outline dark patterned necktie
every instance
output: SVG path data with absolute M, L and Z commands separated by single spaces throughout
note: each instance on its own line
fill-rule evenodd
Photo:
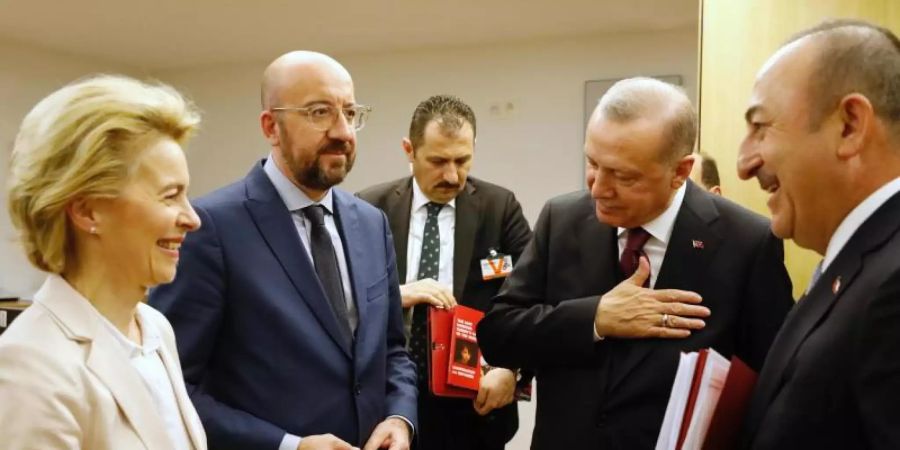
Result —
M 651 236 L 644 228 L 639 227 L 629 229 L 625 247 L 622 253 L 620 261 L 620 266 L 625 278 L 631 277 L 637 269 L 639 265 L 639 258 L 645 254 L 642 249 Z M 644 283 L 644 287 L 649 287 L 650 275 Z
M 440 236 L 438 224 L 438 216 L 444 204 L 431 202 L 426 205 L 427 211 L 427 217 L 422 238 L 422 244 L 418 270 L 417 280 L 431 278 L 438 281 L 440 257 Z M 410 355 L 417 368 L 419 385 L 427 387 L 429 374 L 427 364 L 429 347 L 427 333 L 427 317 L 428 303 L 414 305 L 411 325 L 410 348 Z
M 303 213 L 311 223 L 310 245 L 316 272 L 342 333 L 348 342 L 352 342 L 353 334 L 350 325 L 348 308 L 346 304 L 341 276 L 334 247 L 328 230 L 325 225 L 324 219 L 325 209 L 320 205 L 311 205 L 303 209 Z

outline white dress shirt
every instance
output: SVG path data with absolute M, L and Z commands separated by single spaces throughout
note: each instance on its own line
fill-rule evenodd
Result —
M 430 201 L 421 190 L 413 176 L 413 194 L 412 198 L 409 231 L 407 242 L 407 261 L 406 284 L 417 280 L 421 253 L 424 229 L 427 218 L 427 205 Z M 438 225 L 440 236 L 439 276 L 437 281 L 447 286 L 452 290 L 453 284 L 453 259 L 455 239 L 455 198 L 442 208 L 438 215 Z
M 900 191 L 900 176 L 887 183 L 871 194 L 854 208 L 843 220 L 837 228 L 829 241 L 824 258 L 821 264 L 821 272 L 824 272 L 833 261 L 860 226 L 879 208 L 888 200 Z
M 654 219 L 640 226 L 648 232 L 650 236 L 643 248 L 650 262 L 651 272 L 649 287 L 654 287 L 665 256 L 666 251 L 674 226 L 675 221 L 684 199 L 687 183 L 684 183 L 676 192 L 670 204 L 665 211 Z M 618 227 L 618 254 L 620 259 L 626 245 L 628 234 L 628 228 Z
M 136 310 L 136 318 L 141 330 L 143 345 L 138 345 L 129 339 L 105 317 L 101 314 L 97 313 L 105 326 L 113 337 L 120 345 L 131 365 L 139 374 L 149 391 L 164 425 L 174 450 L 190 450 L 194 449 L 180 411 L 172 384 L 159 351 L 162 345 L 162 338 L 159 331 L 150 320 L 145 320 L 141 309 L 149 306 L 140 304 Z

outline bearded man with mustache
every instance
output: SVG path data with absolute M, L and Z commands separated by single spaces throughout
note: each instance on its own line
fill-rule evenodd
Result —
M 193 202 L 205 226 L 183 244 L 180 274 L 172 285 L 152 292 L 149 302 L 168 316 L 175 330 L 189 391 L 208 432 L 210 448 L 249 449 L 377 448 L 408 449 L 416 422 L 415 370 L 406 352 L 398 281 L 390 229 L 381 211 L 334 186 L 342 182 L 355 163 L 356 132 L 362 128 L 370 108 L 356 103 L 351 75 L 334 59 L 315 52 L 292 52 L 275 59 L 262 76 L 260 125 L 271 150 L 269 157 L 256 164 L 245 178 Z

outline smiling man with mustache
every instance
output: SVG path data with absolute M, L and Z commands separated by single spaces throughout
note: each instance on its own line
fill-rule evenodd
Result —
M 314 52 L 291 52 L 276 59 L 263 73 L 261 129 L 272 150 L 269 157 L 257 163 L 244 179 L 197 200 L 195 206 L 205 225 L 204 232 L 184 242 L 179 275 L 170 287 L 154 291 L 149 302 L 170 317 L 178 339 L 186 381 L 209 436 L 210 448 L 268 450 L 377 448 L 408 449 L 416 418 L 415 370 L 406 352 L 395 258 L 388 222 L 378 209 L 335 187 L 347 176 L 355 160 L 356 132 L 363 127 L 369 108 L 356 103 L 351 75 L 333 58 Z
M 823 255 L 804 297 L 799 300 L 776 338 L 759 379 L 746 419 L 743 449 L 763 450 L 798 448 L 823 449 L 900 449 L 900 257 L 900 39 L 890 30 L 859 20 L 829 21 L 798 33 L 780 48 L 759 70 L 745 115 L 747 131 L 739 151 L 738 172 L 742 179 L 755 178 L 768 195 L 774 234 Z

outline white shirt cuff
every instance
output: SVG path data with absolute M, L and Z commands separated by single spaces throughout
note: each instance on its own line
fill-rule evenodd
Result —
M 301 442 L 302 438 L 298 436 L 286 433 L 283 438 L 277 450 L 296 450 Z M 387 418 L 398 418 L 402 420 L 407 423 L 411 432 L 410 438 L 411 440 L 415 433 L 415 429 L 411 421 L 404 417 L 399 415 L 392 415 Z
M 595 343 L 601 341 L 605 339 L 605 337 L 598 334 L 595 323 L 592 328 L 593 328 L 593 339 Z
M 287 433 L 286 433 L 283 438 L 277 450 L 297 450 L 298 447 L 302 439 L 301 437 Z
M 400 415 L 391 415 L 386 418 L 386 419 L 393 418 L 398 418 L 402 420 L 407 423 L 411 432 L 410 436 L 410 440 L 413 440 L 412 439 L 415 434 L 415 430 L 414 426 L 410 420 Z

